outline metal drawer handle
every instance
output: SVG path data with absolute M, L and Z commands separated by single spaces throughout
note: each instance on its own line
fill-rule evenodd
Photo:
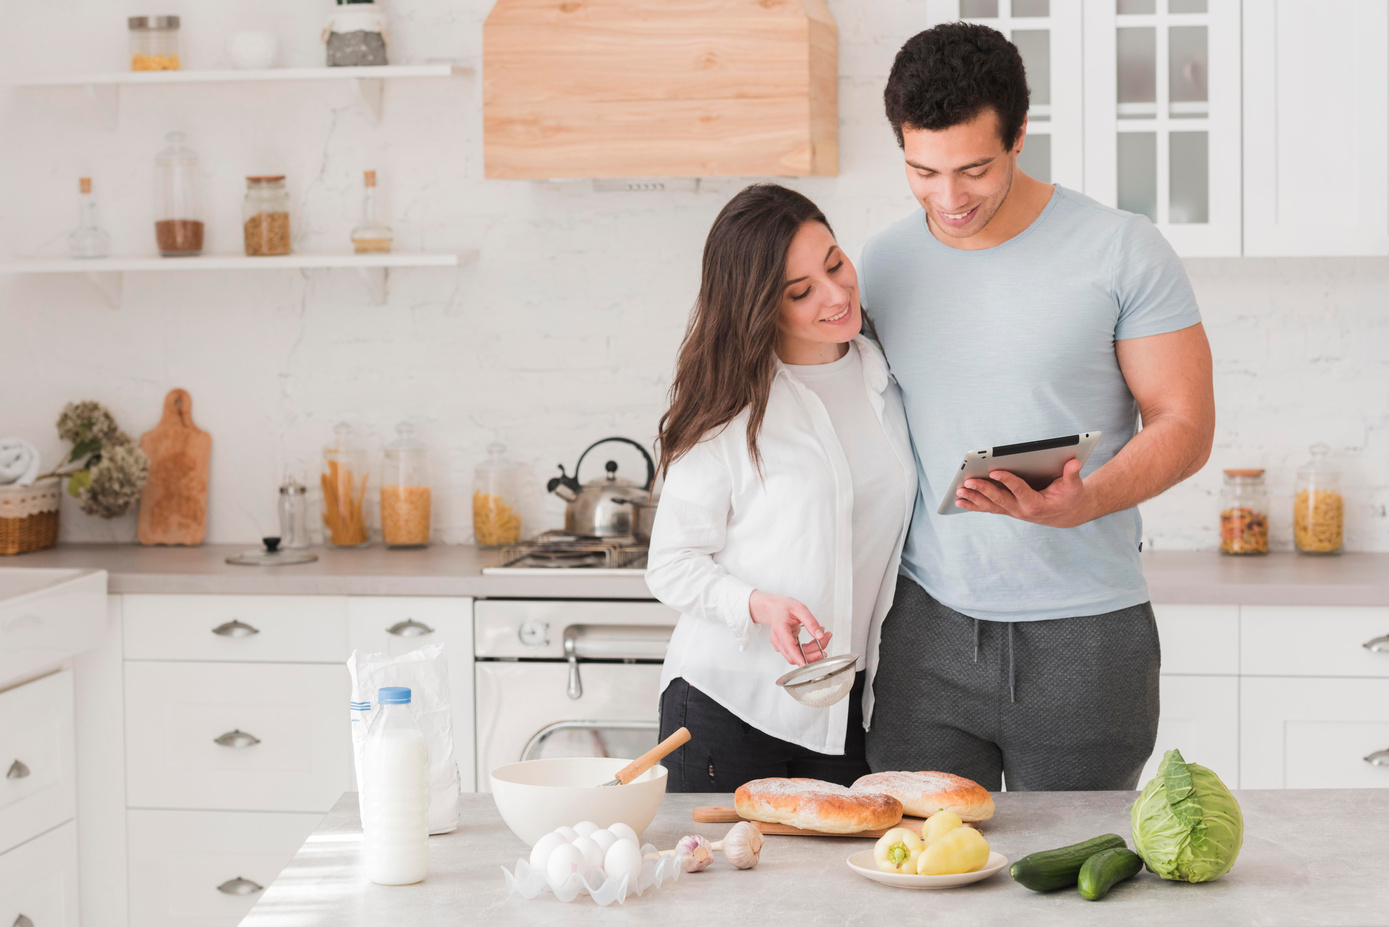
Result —
M 235 730 L 225 733 L 216 738 L 214 742 L 222 746 L 236 748 L 250 747 L 260 743 L 260 739 L 248 733 Z
M 34 922 L 27 916 L 21 913 L 17 917 L 12 926 L 13 927 L 35 927 Z
M 418 637 L 432 634 L 434 629 L 423 623 L 411 618 L 393 625 L 387 629 L 387 633 L 401 637 Z
M 1389 767 L 1389 748 L 1371 753 L 1362 759 L 1373 766 L 1380 767 Z
M 6 779 L 20 779 L 28 777 L 31 773 L 30 768 L 20 760 L 15 759 L 6 774 Z
M 242 896 L 254 894 L 264 890 L 263 886 L 238 876 L 217 886 L 217 890 L 225 894 Z
M 257 628 L 239 620 L 232 620 L 212 629 L 212 633 L 220 636 L 237 638 L 248 637 L 260 633 Z
M 1370 651 L 1376 653 L 1389 653 L 1389 635 L 1384 635 L 1366 642 L 1361 646 Z

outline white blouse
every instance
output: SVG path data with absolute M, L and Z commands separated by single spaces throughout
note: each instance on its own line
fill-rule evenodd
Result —
M 826 754 L 843 754 L 849 702 L 845 701 L 823 710 L 802 706 L 773 682 L 791 666 L 771 647 L 769 629 L 752 623 L 747 602 L 754 588 L 802 601 L 825 629 L 833 632 L 831 655 L 852 649 L 854 608 L 853 475 L 846 452 L 822 400 L 778 362 L 758 443 L 763 462 L 761 476 L 749 457 L 746 443 L 747 409 L 669 467 L 653 527 L 646 579 L 653 596 L 681 612 L 664 664 L 660 687 L 680 676 L 746 722 L 772 736 Z M 881 622 L 892 604 L 901 552 L 917 491 L 916 472 L 901 397 L 879 348 L 861 336 L 855 340 L 868 400 L 902 472 L 900 518 L 879 530 L 893 538 L 891 554 L 881 576 L 859 578 L 877 586 L 865 653 L 867 680 L 863 702 L 865 727 L 871 719 Z

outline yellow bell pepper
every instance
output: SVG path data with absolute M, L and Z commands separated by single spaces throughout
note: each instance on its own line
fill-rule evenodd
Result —
M 922 841 L 912 829 L 899 827 L 891 829 L 880 838 L 875 846 L 874 855 L 877 866 L 881 871 L 911 874 L 916 872 L 918 859 L 922 851 Z
M 940 811 L 928 818 L 923 828 L 923 846 L 929 846 L 947 833 L 963 826 L 962 820 L 956 813 L 949 811 Z
M 916 872 L 923 875 L 941 875 L 973 872 L 980 869 L 987 863 L 990 853 L 989 844 L 976 829 L 961 827 L 948 832 L 923 849 L 919 857 Z

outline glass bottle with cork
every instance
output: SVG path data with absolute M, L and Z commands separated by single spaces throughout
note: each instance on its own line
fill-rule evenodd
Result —
M 168 146 L 156 156 L 155 213 L 156 244 L 162 257 L 196 256 L 202 252 L 204 244 L 204 224 L 202 220 L 198 176 L 198 156 L 186 144 L 186 133 L 175 131 L 166 134 Z
M 1295 546 L 1300 553 L 1313 554 L 1338 554 L 1343 550 L 1344 532 L 1344 499 L 1341 493 L 1339 472 L 1329 463 L 1330 446 L 1318 442 L 1310 448 L 1311 459 L 1298 471 L 1295 490 L 1293 519 Z
M 245 253 L 249 256 L 285 255 L 291 253 L 291 232 L 288 194 L 284 175 L 253 175 L 246 178 L 247 188 L 243 203 L 243 226 Z
M 397 438 L 384 448 L 380 495 L 382 540 L 389 547 L 424 547 L 429 543 L 431 526 L 431 491 L 429 486 L 427 452 L 423 444 L 415 438 L 413 426 L 407 422 L 396 426 Z
M 366 170 L 364 174 L 364 189 L 361 221 L 351 234 L 354 252 L 358 254 L 391 252 L 393 238 L 392 230 L 380 220 L 377 193 L 377 179 L 375 170 Z
M 1269 553 L 1268 500 L 1263 469 L 1226 469 L 1224 473 L 1224 483 L 1221 495 L 1220 530 L 1220 549 L 1223 554 L 1238 555 L 1256 555 Z
M 78 224 L 68 238 L 69 251 L 73 258 L 85 259 L 106 257 L 109 253 L 110 245 L 109 235 L 100 227 L 96 201 L 92 194 L 92 180 L 88 177 L 81 177 L 79 184 L 79 213 Z

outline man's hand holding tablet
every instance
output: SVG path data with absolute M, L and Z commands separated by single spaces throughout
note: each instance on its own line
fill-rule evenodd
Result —
M 975 451 L 967 454 L 938 510 L 941 515 L 968 512 L 1006 515 L 1020 520 L 1052 527 L 1074 527 L 1093 519 L 1085 485 L 1079 474 L 1101 435 L 1096 431 Z

